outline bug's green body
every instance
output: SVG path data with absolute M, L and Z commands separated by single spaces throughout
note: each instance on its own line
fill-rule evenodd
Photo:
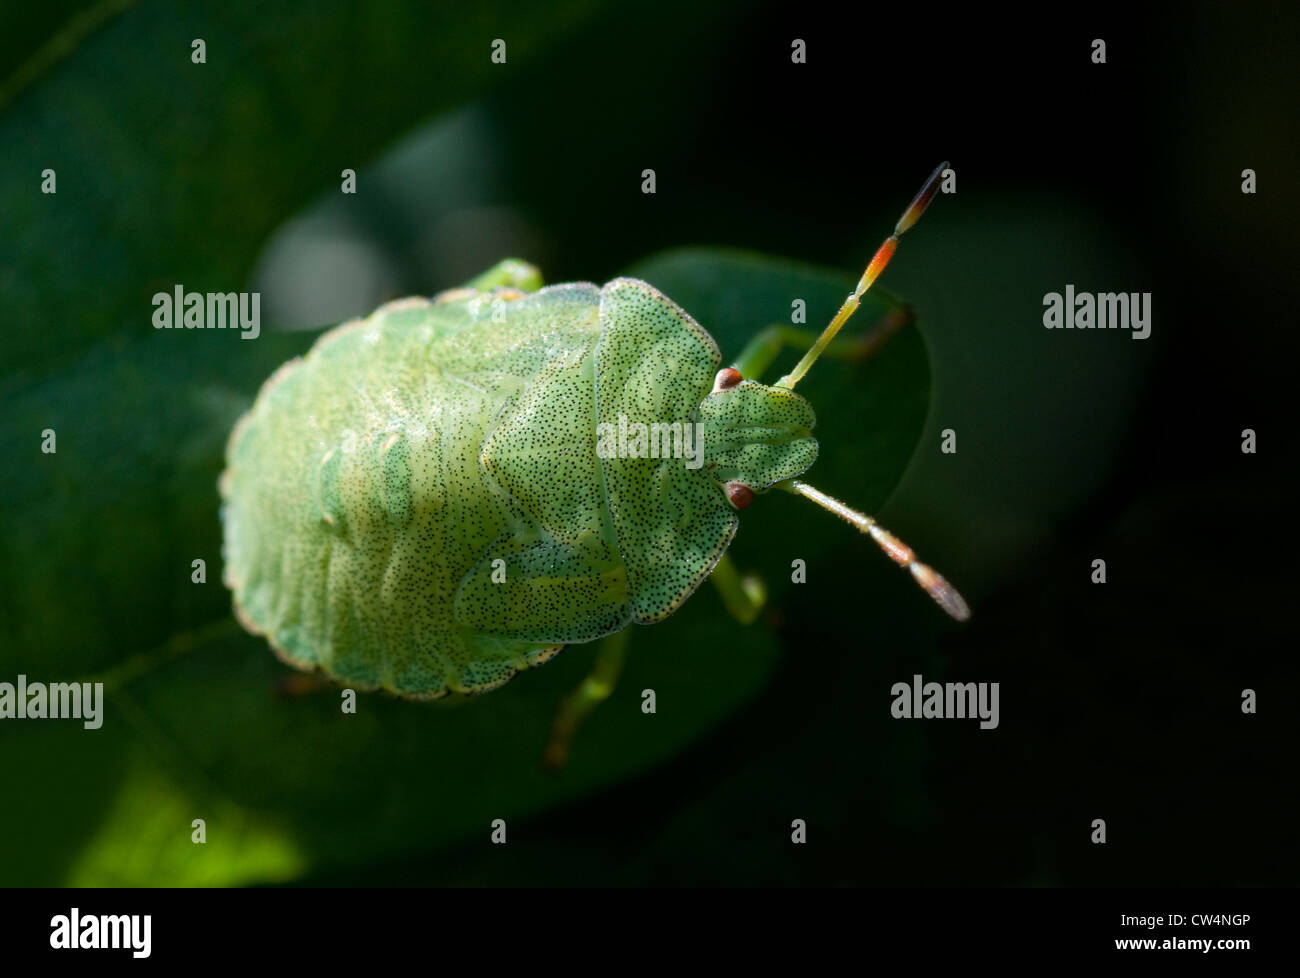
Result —
M 226 570 L 241 620 L 296 666 L 315 667 L 346 683 L 426 697 L 490 689 L 569 645 L 670 615 L 710 572 L 734 535 L 739 518 L 723 487 L 734 479 L 757 491 L 802 473 L 816 458 L 812 408 L 794 392 L 749 381 L 711 394 L 721 358 L 714 340 L 677 305 L 645 282 L 618 278 L 601 288 L 582 282 L 532 292 L 459 290 L 440 301 L 405 299 L 325 334 L 305 358 L 282 366 L 232 433 L 222 483 Z M 701 424 L 704 464 L 689 468 L 681 458 L 600 457 L 597 426 L 620 421 Z

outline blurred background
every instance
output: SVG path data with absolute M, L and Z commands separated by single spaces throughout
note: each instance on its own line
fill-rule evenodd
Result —
M 54 721 L 0 723 L 0 883 L 48 885 L 1242 885 L 1295 884 L 1296 632 L 1290 612 L 1294 429 L 1287 411 L 1295 353 L 1297 7 L 1193 4 L 1012 15 L 884 8 L 824 15 L 779 4 L 513 5 L 49 3 L 0 14 L 0 400 L 0 681 L 105 681 L 104 728 Z M 363 695 L 357 716 L 341 716 L 335 693 L 285 699 L 273 691 L 287 670 L 234 624 L 221 580 L 216 483 L 226 432 L 268 374 L 327 327 L 394 297 L 455 286 L 507 255 L 535 261 L 552 282 L 639 274 L 685 305 L 732 356 L 755 328 L 788 317 L 791 296 L 808 298 L 810 328 L 823 323 L 930 170 L 946 158 L 958 180 L 905 239 L 856 329 L 903 297 L 918 320 L 866 366 L 820 365 L 807 383 L 824 452 L 809 480 L 880 518 L 964 591 L 975 615 L 953 626 L 876 550 L 804 502 L 767 496 L 746 513 L 733 555 L 773 586 L 768 615 L 741 630 L 706 586 L 668 623 L 634 631 L 624 682 L 582 731 L 568 770 L 548 777 L 539 762 L 553 706 L 591 664 L 578 646 L 480 701 L 445 709 Z M 249 343 L 223 332 L 153 331 L 151 296 L 180 284 L 190 291 L 260 291 L 263 335 Z M 1152 336 L 1042 329 L 1043 295 L 1076 289 L 1152 293 Z M 912 678 L 1001 683 L 1001 723 L 892 720 L 890 687 Z M 491 819 L 508 821 L 509 844 L 489 845 Z M 788 583 L 793 558 L 808 561 L 809 583 Z M 659 714 L 639 713 L 643 688 L 657 690 Z M 789 843 L 794 818 L 808 822 L 808 844 Z M 1089 842 L 1094 818 L 1107 820 L 1107 845 Z M 1258 692 L 1259 714 L 1242 715 L 1244 688 Z M 343 169 L 356 170 L 356 195 L 339 193 Z M 1257 431 L 1258 453 L 1241 453 L 1242 429 Z M 1095 558 L 1107 560 L 1107 584 L 1090 583 Z M 57 454 L 39 451 L 44 429 L 57 431 Z M 44 169 L 56 170 L 57 194 L 40 193 Z M 942 430 L 956 431 L 957 453 L 940 453 Z M 1257 172 L 1258 193 L 1241 193 L 1244 168 Z M 194 818 L 206 820 L 207 843 L 191 843 Z

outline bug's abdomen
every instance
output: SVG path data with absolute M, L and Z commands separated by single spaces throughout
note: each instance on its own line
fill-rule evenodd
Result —
M 590 489 L 554 492 L 543 477 L 555 465 L 555 446 L 563 442 L 576 460 L 590 453 L 580 443 L 590 426 L 590 404 L 551 396 L 585 371 L 594 337 L 566 306 L 562 325 L 493 323 L 465 305 L 448 308 L 408 299 L 325 335 L 302 362 L 288 364 L 270 380 L 231 436 L 223 482 L 226 575 L 241 620 L 296 666 L 317 667 L 348 683 L 418 696 L 489 690 L 523 667 L 545 661 L 563 642 L 583 640 L 556 601 L 553 545 L 599 550 L 599 514 L 573 532 L 571 518 L 590 504 Z M 543 624 L 520 634 L 519 623 Z
M 560 643 L 489 634 L 482 621 L 465 622 L 456 615 L 456 594 L 493 545 L 533 535 L 536 526 L 484 466 L 484 451 L 502 417 L 511 417 L 530 384 L 526 341 L 490 357 L 473 335 L 479 324 L 463 309 L 444 309 L 413 301 L 389 305 L 366 320 L 327 333 L 306 358 L 282 368 L 265 386 L 253 408 L 232 434 L 222 488 L 227 583 L 235 593 L 236 609 L 247 628 L 268 637 L 281 656 L 302 667 L 318 666 L 340 680 L 415 696 L 487 689 L 508 679 L 516 670 L 551 656 Z M 517 457 L 508 438 L 498 439 L 503 460 Z M 581 349 L 567 359 L 580 370 Z M 494 343 L 511 331 L 497 329 Z

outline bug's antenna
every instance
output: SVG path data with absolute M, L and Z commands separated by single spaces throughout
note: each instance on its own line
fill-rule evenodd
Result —
M 916 581 L 950 616 L 959 621 L 966 621 L 970 616 L 969 608 L 959 593 L 940 575 L 928 566 L 918 561 L 912 549 L 880 525 L 871 517 L 852 508 L 799 480 L 778 483 L 776 487 L 805 497 L 838 516 L 872 538 L 891 559 L 901 566 L 909 570 Z
M 901 236 L 917 222 L 937 192 L 943 172 L 949 167 L 945 160 L 936 168 L 898 221 L 893 232 L 880 246 L 866 268 L 853 293 L 846 299 L 833 319 L 791 372 L 780 378 L 774 386 L 792 390 L 804 376 L 858 307 L 861 297 L 871 286 L 890 260 Z

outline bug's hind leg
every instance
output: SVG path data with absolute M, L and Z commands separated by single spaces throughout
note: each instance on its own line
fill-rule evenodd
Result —
M 557 771 L 566 765 L 574 735 L 585 718 L 612 693 L 623 665 L 628 638 L 627 628 L 603 638 L 598 644 L 592 670 L 578 687 L 562 700 L 556 715 L 544 757 L 545 766 L 552 771 Z
M 756 620 L 766 602 L 766 586 L 756 574 L 740 574 L 729 554 L 724 553 L 715 566 L 709 578 L 716 587 L 727 611 L 742 625 L 747 625 Z
M 273 692 L 277 697 L 298 697 L 319 694 L 332 689 L 340 688 L 338 683 L 322 672 L 314 671 L 312 672 L 296 672 L 279 676 L 273 681 Z
M 778 324 L 765 327 L 747 343 L 732 365 L 744 378 L 759 380 L 784 348 L 806 352 L 812 347 L 819 335 L 787 325 Z M 911 306 L 900 304 L 894 306 L 861 335 L 855 338 L 838 338 L 832 341 L 822 356 L 853 361 L 864 361 L 873 355 L 899 330 L 913 321 Z

